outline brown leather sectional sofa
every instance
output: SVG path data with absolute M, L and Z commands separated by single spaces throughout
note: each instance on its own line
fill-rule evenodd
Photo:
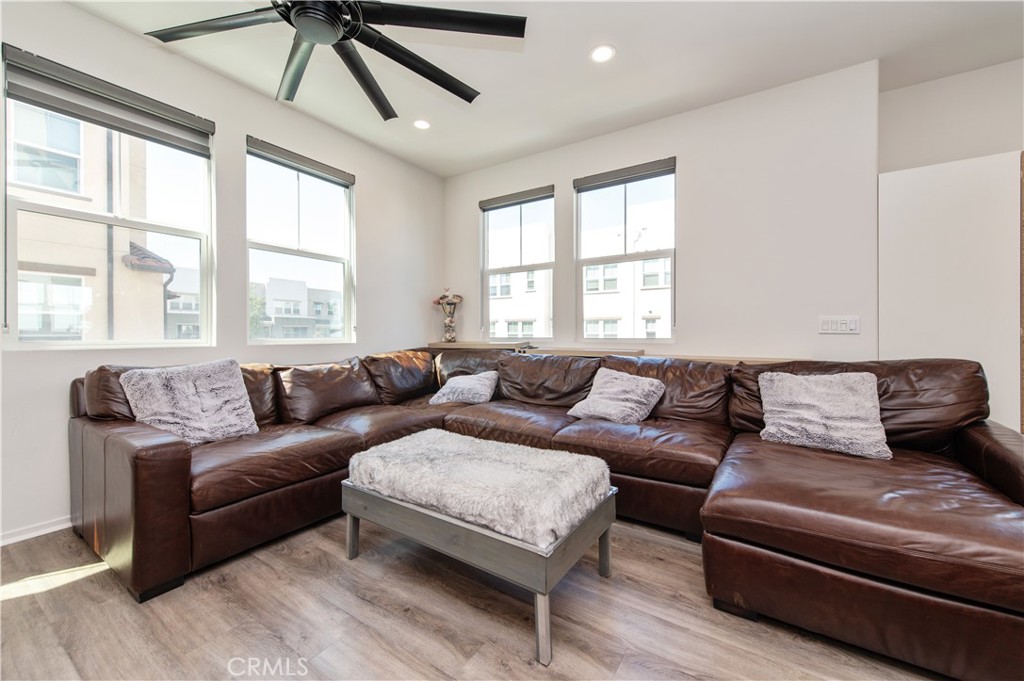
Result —
M 757 377 L 768 365 L 728 365 L 657 358 L 521 355 L 494 350 L 430 352 L 418 349 L 308 367 L 242 366 L 260 433 L 191 447 L 175 435 L 135 422 L 117 378 L 127 367 L 100 367 L 73 383 L 70 437 L 72 524 L 140 601 L 181 584 L 186 574 L 340 511 L 340 488 L 350 456 L 365 448 L 427 428 L 600 456 L 609 463 L 620 515 L 703 538 L 705 581 L 717 608 L 750 617 L 762 614 L 960 678 L 1019 678 L 1024 662 L 1024 444 L 1020 434 L 988 421 L 987 386 L 979 364 L 953 360 L 848 363 L 800 362 L 769 366 L 792 373 L 873 372 L 878 378 L 881 413 L 894 458 L 878 461 L 761 441 L 757 434 L 763 425 Z M 567 410 L 586 395 L 600 366 L 662 379 L 667 391 L 648 419 L 634 426 L 569 416 Z M 500 384 L 491 403 L 429 406 L 428 397 L 452 375 L 497 369 Z

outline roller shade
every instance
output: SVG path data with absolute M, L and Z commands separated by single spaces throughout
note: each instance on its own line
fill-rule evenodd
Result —
M 165 144 L 206 157 L 210 157 L 210 137 L 216 130 L 213 122 L 4 43 L 5 93 L 10 98 L 144 139 Z
M 573 180 L 574 189 L 579 192 L 598 189 L 640 179 L 646 179 L 675 173 L 676 157 L 672 157 L 615 170 L 596 174 Z
M 298 171 L 317 176 L 328 181 L 342 184 L 347 187 L 354 185 L 356 179 L 353 174 L 335 168 L 283 148 L 274 145 L 251 136 L 247 136 L 247 148 L 249 153 L 269 161 L 280 164 Z
M 486 211 L 542 199 L 553 197 L 554 193 L 554 184 L 544 186 L 518 192 L 480 201 L 479 206 L 481 210 Z

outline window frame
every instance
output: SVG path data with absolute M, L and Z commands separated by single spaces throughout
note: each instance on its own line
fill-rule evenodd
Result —
M 673 248 L 581 258 L 583 234 L 581 197 L 588 191 L 629 184 L 668 175 L 677 179 L 674 157 L 590 176 L 574 180 L 574 206 L 575 214 L 574 237 L 574 271 L 576 298 L 575 336 L 577 342 L 604 341 L 638 341 L 655 344 L 675 343 L 676 327 L 675 309 L 677 304 L 675 286 L 643 287 L 642 261 L 668 258 L 671 272 L 675 272 L 678 230 L 677 191 L 674 183 L 673 198 Z M 621 286 L 622 275 L 621 270 L 617 273 L 617 289 L 604 289 L 605 275 L 604 266 L 621 264 L 634 263 L 633 268 L 640 268 L 640 284 L 637 291 L 664 288 L 670 289 L 669 323 L 670 333 L 667 338 L 646 339 L 646 334 L 634 337 L 605 338 L 603 323 L 600 336 L 595 338 L 586 336 L 586 319 L 601 320 L 609 317 L 594 317 L 584 318 L 585 297 L 591 295 L 629 291 Z M 586 268 L 600 266 L 597 291 L 586 291 Z M 629 233 L 626 215 L 628 202 L 624 194 L 623 209 L 623 234 Z
M 65 350 L 116 348 L 160 348 L 198 346 L 209 347 L 214 344 L 213 318 L 210 312 L 213 298 L 212 283 L 213 279 L 210 234 L 152 222 L 126 218 L 109 213 L 84 211 L 32 202 L 7 194 L 6 233 L 6 281 L 8 301 L 18 302 L 16 293 L 18 281 L 18 214 L 22 212 L 166 235 L 199 240 L 200 249 L 199 278 L 200 287 L 199 302 L 199 323 L 206 332 L 197 339 L 166 339 L 159 341 L 120 340 L 88 341 L 23 341 L 19 339 L 19 323 L 16 304 L 14 314 L 7 314 L 7 330 L 2 346 L 4 351 Z M 167 314 L 167 300 L 162 310 Z
M 320 180 L 342 186 L 347 192 L 347 229 L 348 257 L 332 255 L 300 248 L 291 248 L 250 239 L 246 223 L 246 258 L 245 309 L 249 310 L 249 293 L 252 283 L 250 264 L 250 252 L 254 250 L 333 263 L 342 265 L 344 274 L 342 303 L 343 331 L 343 338 L 309 336 L 298 338 L 252 338 L 246 323 L 247 346 L 349 344 L 356 342 L 356 291 L 355 260 L 356 244 L 354 176 L 283 148 L 278 147 L 249 136 L 247 140 L 246 163 L 250 155 L 267 162 L 274 163 L 293 171 L 306 174 Z M 316 319 L 311 310 L 307 310 L 307 318 Z M 328 317 L 333 306 L 328 303 Z M 246 196 L 250 189 L 246 180 Z M 301 234 L 296 238 L 301 244 Z
M 556 214 L 553 204 L 552 215 L 552 227 L 554 235 L 553 258 L 547 262 L 523 264 L 489 269 L 487 260 L 489 251 L 489 231 L 487 227 L 487 215 L 488 211 L 524 205 L 545 200 L 554 200 L 554 184 L 480 202 L 481 264 L 481 300 L 480 311 L 481 315 L 480 334 L 483 341 L 506 342 L 522 340 L 519 336 L 500 335 L 490 336 L 490 276 L 509 275 L 509 285 L 511 289 L 511 274 L 533 272 L 534 276 L 537 271 L 550 270 L 552 305 L 551 336 L 530 336 L 531 339 L 552 340 L 555 336 L 557 322 L 554 313 L 555 295 L 557 235 Z M 527 293 L 537 293 L 535 284 L 533 288 L 523 289 Z M 511 290 L 508 296 L 495 295 L 497 299 L 512 298 Z M 516 320 L 506 320 L 505 330 L 507 335 L 508 331 L 507 322 Z M 500 295 L 500 281 L 496 291 Z

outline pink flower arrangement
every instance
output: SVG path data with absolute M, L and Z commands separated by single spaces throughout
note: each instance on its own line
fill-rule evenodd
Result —
M 463 302 L 463 296 L 456 294 L 451 294 L 449 288 L 445 288 L 443 293 L 439 296 L 433 299 L 432 303 L 440 307 L 444 315 L 444 329 L 443 342 L 456 342 L 455 327 L 455 319 L 454 317 L 457 305 Z
M 447 304 L 457 305 L 463 302 L 463 296 L 456 294 L 450 294 L 450 288 L 445 288 L 443 293 L 431 301 L 435 305 L 443 306 L 443 310 Z

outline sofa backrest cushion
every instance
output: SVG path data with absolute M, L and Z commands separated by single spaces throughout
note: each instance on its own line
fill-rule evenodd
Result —
M 125 372 L 138 367 L 118 365 L 103 365 L 85 373 L 85 402 L 87 415 L 92 418 L 134 420 L 134 415 L 120 382 L 120 376 Z
M 84 381 L 84 398 L 85 412 L 90 418 L 135 420 L 135 416 L 131 408 L 120 382 L 121 375 L 127 371 L 146 367 L 115 365 L 103 365 L 86 373 Z M 257 424 L 261 426 L 277 422 L 277 412 L 272 374 L 274 366 L 267 364 L 243 364 L 241 369 L 245 385 L 252 407 Z
M 243 379 L 258 426 L 263 427 L 278 422 L 274 370 L 274 366 L 270 364 L 244 364 L 240 366 Z
M 520 354 L 514 354 L 500 358 L 498 363 L 499 381 L 499 396 L 526 403 L 570 407 L 587 397 L 597 370 L 601 364 L 600 358 L 588 358 L 571 356 Z
M 650 418 L 667 418 L 705 421 L 722 425 L 729 425 L 729 381 L 730 365 L 670 358 L 611 356 L 601 358 L 601 367 L 659 380 L 665 384 L 665 392 L 650 414 Z
M 377 388 L 380 399 L 384 404 L 397 404 L 436 390 L 437 388 L 434 369 L 433 356 L 430 351 L 418 350 L 408 350 L 365 356 L 363 362 Z
M 454 350 L 444 350 L 433 358 L 439 387 L 443 387 L 449 378 L 458 376 L 478 374 L 487 371 L 496 371 L 500 358 L 513 354 L 511 350 L 501 350 L 483 349 L 479 350 L 465 349 L 458 349 Z
M 952 456 L 953 452 L 953 438 L 957 430 L 971 423 L 987 418 L 989 413 L 987 382 L 981 365 L 973 361 L 949 359 L 904 360 L 852 362 L 798 361 L 770 364 L 739 364 L 732 369 L 732 396 L 730 402 L 731 427 L 739 431 L 758 432 L 764 427 L 763 413 L 758 378 L 763 371 L 774 371 L 801 375 L 852 372 L 871 372 L 877 377 L 880 414 L 889 445 Z
M 358 358 L 354 357 L 341 362 L 312 365 L 295 366 L 276 371 L 277 388 L 281 397 L 279 403 L 281 418 L 283 423 L 311 423 L 328 414 L 355 407 L 381 403 L 378 394 L 369 373 Z

